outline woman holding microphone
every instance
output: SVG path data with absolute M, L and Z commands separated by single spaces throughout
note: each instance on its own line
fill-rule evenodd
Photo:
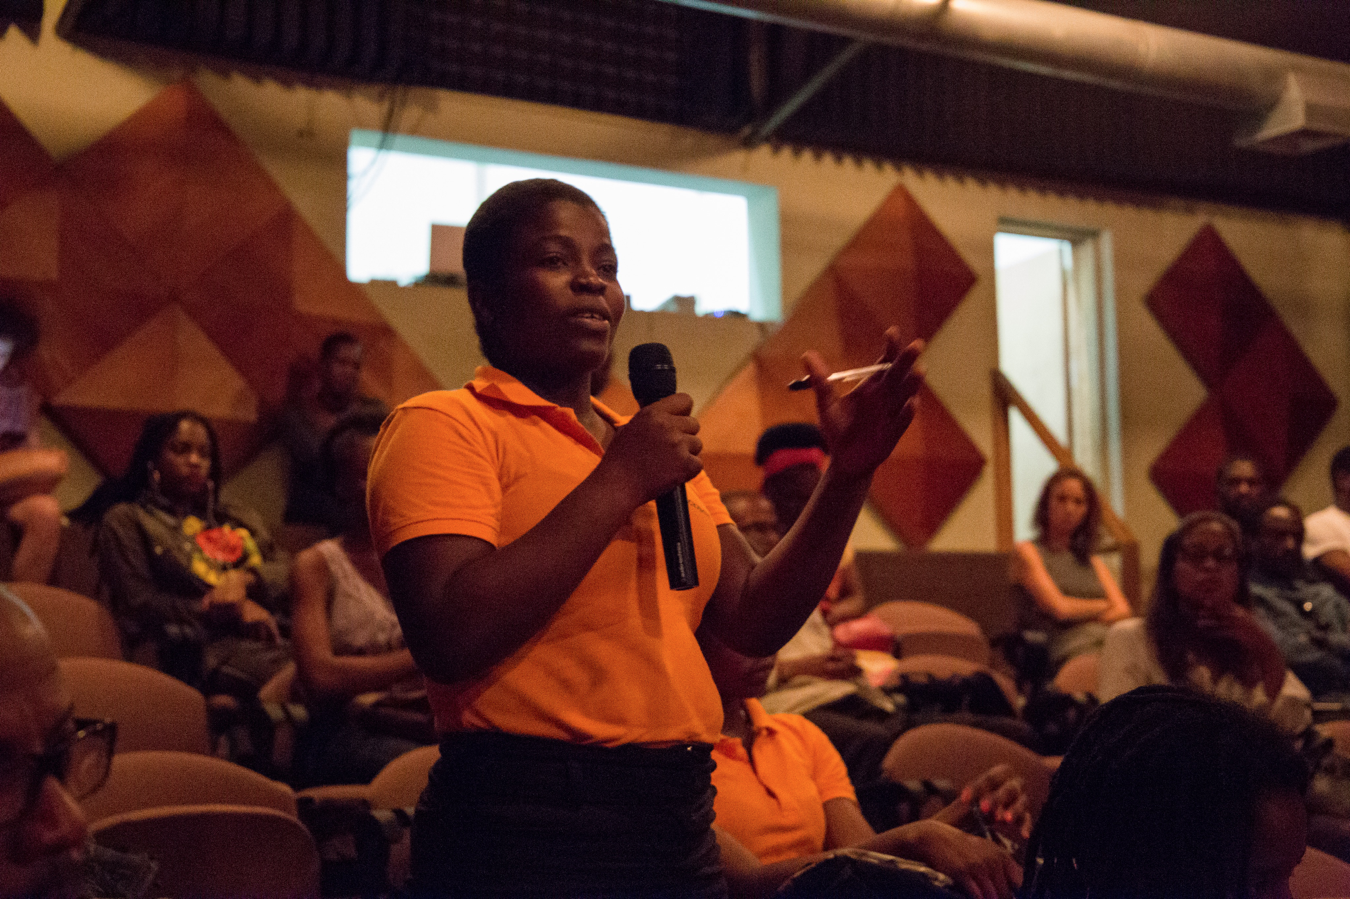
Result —
M 388 418 L 371 459 L 368 499 L 373 534 L 409 648 L 427 681 L 442 751 L 418 810 L 413 835 L 414 890 L 433 896 L 722 896 L 725 889 L 712 830 L 711 747 L 721 729 L 721 703 L 693 633 L 701 620 L 731 647 L 750 655 L 770 655 L 794 634 L 826 589 L 877 468 L 909 425 L 922 375 L 918 342 L 902 349 L 896 330 L 887 332 L 883 358 L 892 368 L 839 397 L 818 354 L 805 356 L 833 460 L 805 513 L 774 551 L 759 562 L 736 530 L 702 469 L 691 398 L 681 393 L 651 403 L 626 422 L 590 398 L 591 376 L 607 359 L 626 304 L 606 219 L 589 195 L 561 182 L 534 179 L 505 186 L 482 204 L 465 230 L 464 258 L 469 297 L 482 350 L 489 362 L 464 389 L 426 394 L 402 405 Z M 664 572 L 653 499 L 686 482 L 700 587 L 672 592 Z

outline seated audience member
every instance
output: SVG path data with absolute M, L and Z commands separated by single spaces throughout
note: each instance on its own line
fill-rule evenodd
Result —
M 1041 491 L 1034 514 L 1037 539 L 1017 543 L 1013 555 L 1014 579 L 1024 599 L 1018 629 L 1045 632 L 1049 639 L 1050 675 L 1073 656 L 1099 652 L 1110 624 L 1131 617 L 1133 611 L 1104 561 L 1095 554 L 1101 519 L 1100 499 L 1090 479 L 1079 470 L 1066 468 L 1051 475 Z
M 1002 765 L 966 787 L 960 799 L 933 817 L 876 833 L 863 816 L 841 758 L 822 732 L 797 715 L 768 715 L 756 699 L 763 694 L 774 659 L 751 659 L 734 652 L 703 632 L 699 638 L 724 704 L 723 735 L 713 749 L 716 826 L 737 848 L 726 852 L 728 881 L 734 895 L 776 886 L 827 851 L 852 847 L 918 861 L 950 877 L 972 897 L 1011 897 L 1020 879 L 1017 862 L 999 844 L 959 831 L 958 826 L 973 824 L 976 804 L 997 824 L 1023 840 L 1031 827 L 1019 781 Z M 736 863 L 740 846 L 763 866 Z
M 862 674 L 855 650 L 836 646 L 823 614 L 817 608 L 799 633 L 779 652 L 772 683 L 784 685 L 800 676 L 826 680 L 856 682 Z M 782 539 L 773 506 L 764 495 L 747 491 L 727 494 L 723 499 L 729 514 L 754 551 L 762 558 Z M 843 687 L 828 690 L 830 701 L 851 692 Z M 883 701 L 878 707 L 893 712 L 893 705 Z M 801 696 L 798 701 L 810 701 Z
M 1255 532 L 1255 518 L 1267 497 L 1268 484 L 1262 465 L 1251 456 L 1240 454 L 1231 454 L 1216 472 L 1216 489 L 1219 511 L 1238 523 L 1244 536 L 1250 538 Z
M 1347 762 L 1330 751 L 1330 742 L 1312 726 L 1311 693 L 1287 666 L 1278 646 L 1256 620 L 1248 582 L 1247 561 L 1239 526 L 1226 516 L 1212 512 L 1199 512 L 1185 518 L 1163 544 L 1154 595 L 1146 621 L 1131 619 L 1114 625 L 1105 642 L 1100 665 L 1100 698 L 1105 701 L 1143 685 L 1171 684 L 1237 702 L 1269 717 L 1318 767 L 1307 801 L 1308 810 L 1315 813 L 1312 844 L 1345 859 L 1350 855 L 1350 780 L 1346 775 Z
M 1307 818 L 1302 797 L 1309 779 L 1305 765 L 1276 727 L 1241 706 L 1172 687 L 1144 687 L 1107 703 L 1093 713 L 1054 775 L 1049 796 L 1027 846 L 1022 896 L 1028 899 L 1137 899 L 1160 896 L 1172 899 L 1274 899 L 1289 896 L 1289 877 L 1306 850 Z
M 1216 512 L 1197 512 L 1185 518 L 1162 545 L 1155 588 L 1146 619 L 1132 618 L 1113 625 L 1103 646 L 1098 697 L 1105 701 L 1143 685 L 1169 684 L 1186 686 L 1267 712 L 1291 735 L 1301 734 L 1310 722 L 1310 693 L 1287 667 L 1278 647 L 1255 620 L 1247 575 L 1247 560 L 1241 530 L 1233 519 Z
M 1345 596 L 1350 596 L 1350 445 L 1336 451 L 1331 461 L 1330 470 L 1334 501 L 1331 505 L 1306 517 L 1303 551 L 1305 558 L 1315 562 Z
M 763 557 L 778 543 L 782 535 L 773 505 L 764 495 L 752 491 L 738 491 L 722 494 L 723 503 L 740 531 L 757 555 Z
M 827 447 L 820 429 L 811 423 L 789 423 L 770 427 L 759 437 L 754 462 L 765 470 L 761 492 L 773 505 L 780 533 L 786 533 L 799 518 L 819 481 L 827 459 Z M 846 549 L 835 576 L 821 601 L 821 610 L 831 628 L 864 615 L 867 605 L 853 561 L 852 546 Z
M 68 459 L 61 450 L 39 447 L 36 426 L 41 398 L 31 383 L 29 368 L 39 337 L 36 321 L 9 302 L 0 299 L 0 505 L 8 522 L 20 530 L 20 538 L 11 560 L 9 580 L 42 583 L 49 581 L 59 548 L 62 524 L 60 507 L 52 492 L 67 473 Z
M 865 680 L 854 650 L 836 645 L 822 612 L 816 608 L 801 629 L 777 655 L 763 702 L 771 712 L 802 714 L 826 733 L 846 763 L 869 819 L 881 827 L 895 824 L 892 792 L 880 769 L 884 755 L 909 722 L 891 698 Z M 766 555 L 781 538 L 772 505 L 760 494 L 748 492 L 727 495 L 723 500 L 730 516 L 757 554 Z
M 1290 668 L 1318 700 L 1350 701 L 1350 602 L 1322 577 L 1302 555 L 1304 532 L 1301 510 L 1291 502 L 1280 499 L 1269 501 L 1260 515 L 1255 539 L 1251 542 L 1253 561 L 1250 583 L 1256 617 L 1281 650 Z
M 77 722 L 72 716 L 72 701 L 46 633 L 32 612 L 8 591 L 0 588 L 0 899 L 94 896 L 140 898 L 150 887 L 154 868 L 143 860 L 112 853 L 87 843 L 87 823 L 79 801 L 101 787 L 109 772 L 116 731 L 110 722 Z
M 372 544 L 365 507 L 366 470 L 383 417 L 377 413 L 358 413 L 340 420 L 330 433 L 323 455 L 331 489 L 345 524 L 340 535 L 311 546 L 296 556 L 291 571 L 292 639 L 299 680 L 312 713 L 300 747 L 300 780 L 306 783 L 367 783 L 391 760 L 424 742 L 432 742 L 429 709 L 418 716 L 414 703 L 426 696 L 389 597 L 379 559 Z M 387 703 L 367 710 L 365 715 L 348 714 L 347 706 L 358 694 L 386 693 Z M 404 734 L 420 721 L 426 738 L 420 742 L 394 732 L 402 719 L 409 725 Z M 399 698 L 407 699 L 413 708 L 401 707 Z
M 360 394 L 359 387 L 364 348 L 355 334 L 343 331 L 330 334 L 321 345 L 316 383 L 308 385 L 291 398 L 282 418 L 281 438 L 290 460 L 286 504 L 283 518 L 286 523 L 306 525 L 333 531 L 341 526 L 331 495 L 325 488 L 321 456 L 324 442 L 335 423 L 344 416 L 355 413 L 387 415 L 388 407 L 378 399 Z
M 290 659 L 272 613 L 284 595 L 288 566 L 275 556 L 271 540 L 256 513 L 218 501 L 221 475 L 217 439 L 208 421 L 194 412 L 180 411 L 147 418 L 125 474 L 106 482 L 71 516 L 99 524 L 96 541 L 100 570 L 131 657 L 152 665 L 210 694 L 224 693 L 248 699 Z
M 883 829 L 894 825 L 893 785 L 883 776 L 881 764 L 891 745 L 908 727 L 934 720 L 949 720 L 986 729 L 1033 748 L 1040 746 L 1035 734 L 1024 723 L 1008 717 L 975 714 L 937 715 L 930 711 L 917 715 L 884 690 L 873 685 L 863 673 L 856 650 L 837 644 L 820 608 L 814 609 L 801 629 L 777 654 L 762 703 L 767 712 L 801 714 L 826 734 L 843 758 L 868 820 Z M 774 546 L 781 535 L 767 524 L 774 517 L 765 497 L 752 493 L 739 493 L 726 496 L 728 513 L 758 554 L 764 554 Z

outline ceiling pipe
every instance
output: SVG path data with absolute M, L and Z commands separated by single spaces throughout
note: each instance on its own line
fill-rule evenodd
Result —
M 1040 0 L 665 0 L 681 5 L 743 16 L 927 52 L 932 52 L 1130 91 L 1224 108 L 1244 116 L 1237 143 L 1274 152 L 1307 153 L 1350 140 L 1350 65 Z

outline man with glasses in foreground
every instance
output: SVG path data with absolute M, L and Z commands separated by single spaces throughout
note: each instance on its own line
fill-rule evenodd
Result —
M 63 681 L 47 635 L 33 613 L 11 593 L 0 586 L 0 899 L 85 895 L 89 873 L 86 863 L 87 823 L 78 801 L 101 786 L 108 774 L 116 730 L 114 723 L 75 721 L 71 696 Z

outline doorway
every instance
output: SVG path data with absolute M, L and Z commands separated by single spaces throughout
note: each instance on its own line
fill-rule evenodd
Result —
M 1111 285 L 1109 234 L 1020 222 L 1002 221 L 994 239 L 999 367 L 1061 444 L 1068 448 L 1080 467 L 1095 481 L 1105 503 L 1123 511 L 1114 301 Z M 1041 487 L 1058 465 L 1020 413 L 1013 409 L 1010 420 L 1010 438 L 1014 540 L 1034 537 L 1032 518 Z

